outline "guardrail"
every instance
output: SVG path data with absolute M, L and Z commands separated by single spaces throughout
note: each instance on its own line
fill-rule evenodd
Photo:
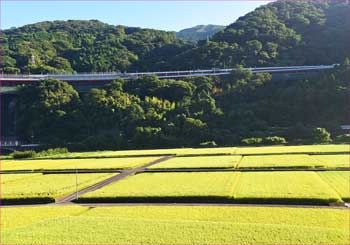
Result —
M 144 75 L 155 75 L 161 78 L 177 78 L 184 77 L 207 76 L 214 76 L 227 75 L 237 69 L 233 68 L 225 69 L 215 68 L 210 69 L 200 70 L 171 71 L 151 72 L 119 73 L 121 72 L 97 73 L 88 73 L 66 74 L 48 74 L 42 75 L 8 74 L 2 74 L 0 78 L 3 81 L 29 81 L 27 82 L 37 81 L 41 79 L 54 78 L 59 80 L 68 81 L 107 81 L 114 80 L 119 78 L 126 79 L 134 79 L 138 77 Z M 335 68 L 336 64 L 331 65 L 305 66 L 270 67 L 250 68 L 243 68 L 243 69 L 252 71 L 254 73 L 260 73 L 264 72 L 273 73 L 283 73 L 294 72 L 313 71 L 320 70 L 331 69 Z
M 23 142 L 22 142 L 18 140 L 10 140 L 6 141 L 0 141 L 0 147 L 16 147 L 21 146 Z

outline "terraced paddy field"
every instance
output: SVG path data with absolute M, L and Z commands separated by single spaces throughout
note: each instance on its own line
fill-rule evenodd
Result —
M 105 201 L 109 202 L 122 201 L 148 201 L 183 201 L 187 202 L 194 201 L 206 201 L 210 202 L 230 199 L 234 187 L 239 177 L 240 173 L 236 172 L 193 172 L 189 173 L 144 173 L 129 177 L 118 182 L 114 183 L 92 192 L 87 193 L 79 198 L 79 202 L 94 202 Z
M 311 145 L 289 146 L 273 146 L 251 147 L 226 147 L 204 148 L 184 148 L 164 149 L 142 150 L 128 150 L 106 151 L 82 152 L 73 152 L 40 157 L 40 158 L 45 159 L 58 158 L 62 159 L 71 158 L 94 158 L 117 157 L 154 156 L 175 155 L 181 156 L 202 155 L 228 155 L 232 154 L 243 155 L 266 154 L 283 154 L 306 153 L 310 153 L 314 154 L 321 153 L 334 153 L 341 152 L 349 154 L 350 152 L 350 144 L 335 144 L 333 145 Z M 1 159 L 5 159 L 3 155 Z
M 334 155 L 312 155 L 311 157 L 318 160 L 319 161 L 323 164 L 328 167 L 337 167 L 350 168 L 350 154 L 338 154 Z
M 109 185 L 95 191 L 83 195 L 79 198 L 79 202 L 123 202 L 127 201 L 134 202 L 214 202 L 237 203 L 253 203 L 257 204 L 261 203 L 278 204 L 312 204 L 327 205 L 333 203 L 341 203 L 348 200 L 347 188 L 350 184 L 350 180 L 346 177 L 350 172 L 346 171 L 340 172 L 325 172 L 322 179 L 317 172 L 305 171 L 267 171 L 265 172 L 196 172 L 174 173 L 145 173 L 139 174 Z
M 144 165 L 157 159 L 160 157 L 127 157 L 125 158 L 104 158 L 70 159 L 51 159 L 29 160 L 2 160 L 1 163 L 0 169 L 8 171 L 9 170 L 64 170 L 87 169 L 130 169 L 138 167 Z
M 204 155 L 226 155 L 235 154 L 237 149 L 236 147 L 216 147 L 214 148 L 191 148 L 181 152 L 178 152 L 177 155 L 179 156 L 183 155 L 184 156 L 199 155 L 197 156 Z
M 49 158 L 93 158 L 116 157 L 124 157 L 147 156 L 152 156 L 175 155 L 209 155 L 214 154 L 225 155 L 234 154 L 237 148 L 235 147 L 218 147 L 214 148 L 184 148 L 164 149 L 142 150 L 130 150 L 108 151 L 81 152 L 72 152 L 40 157 L 40 158 L 44 159 Z
M 48 206 L 44 207 L 6 208 L 1 208 L 1 244 L 350 244 L 349 210 L 341 209 L 254 207 L 179 206 L 175 207 L 157 206 L 96 207 L 92 209 L 87 207 L 73 206 Z
M 281 172 L 276 171 L 272 172 L 245 172 L 241 173 L 240 179 L 233 193 L 235 201 L 245 203 L 281 203 L 292 204 L 290 203 L 299 204 L 324 204 L 341 202 L 341 198 L 337 192 L 333 188 L 320 178 L 316 172 L 292 171 L 293 172 L 287 171 Z
M 316 146 L 264 147 L 192 149 L 178 149 L 82 153 L 68 153 L 78 159 L 1 160 L 1 170 L 50 170 L 83 169 L 96 170 L 121 169 L 122 174 L 110 173 L 100 173 L 78 174 L 78 189 L 80 190 L 103 181 L 105 185 L 98 184 L 99 189 L 91 188 L 76 201 L 90 204 L 54 204 L 38 206 L 14 207 L 0 207 L 1 234 L 0 244 L 350 244 L 350 209 L 346 208 L 343 202 L 350 202 L 350 170 L 332 171 L 326 168 L 349 168 L 350 154 L 344 154 L 344 150 L 349 149 L 349 145 L 323 145 Z M 1 203 L 53 202 L 58 198 L 75 192 L 76 174 L 52 174 L 28 173 L 26 174 L 1 174 Z M 142 167 L 167 154 L 177 154 L 175 158 L 162 158 L 162 162 L 149 166 L 150 170 L 166 172 L 144 173 Z M 273 207 L 269 204 L 301 204 L 297 207 L 277 206 Z M 114 202 L 143 202 L 148 204 L 123 204 Z M 330 204 L 344 205 L 341 207 L 326 207 Z M 171 172 L 176 168 L 180 168 L 182 172 Z M 318 166 L 327 171 L 317 171 Z M 236 205 L 231 203 L 242 203 L 247 206 Z M 109 202 L 112 204 L 102 204 L 98 202 Z M 113 182 L 109 178 L 116 175 Z M 188 203 L 178 205 L 173 203 Z M 117 205 L 108 207 L 103 205 Z
M 323 172 L 318 172 L 319 176 L 337 192 L 341 197 L 344 201 L 350 202 L 350 171 L 327 171 Z
M 179 157 L 173 158 L 163 162 L 150 166 L 149 169 L 162 169 L 183 168 L 235 168 L 238 164 L 242 157 L 240 156 L 208 156 L 200 157 L 202 156 L 198 156 L 196 157 Z
M 311 153 L 316 154 L 316 153 L 339 152 L 344 152 L 348 154 L 350 153 L 350 145 L 348 144 L 339 144 L 335 145 L 311 145 L 289 146 L 275 146 L 253 147 L 237 147 L 236 154 L 244 155 L 259 154 L 282 154 L 289 153 L 287 154 L 294 153 Z
M 316 158 L 312 156 L 304 154 L 295 154 L 291 155 L 286 154 L 282 155 L 270 155 L 248 156 L 244 156 L 239 164 L 239 168 L 307 168 L 324 167 L 328 164 L 326 162 L 322 162 Z M 335 163 L 333 166 L 334 167 L 338 166 Z
M 11 203 L 31 203 L 54 202 L 56 198 L 71 193 L 75 192 L 76 184 L 76 174 L 51 174 L 47 175 L 39 174 L 5 174 L 0 176 L 1 180 L 1 200 L 2 204 Z M 104 173 L 102 174 L 78 174 L 78 189 L 81 189 L 113 176 L 116 175 L 111 173 Z
M 53 155 L 48 157 L 41 157 L 44 158 L 93 158 L 114 157 L 125 157 L 146 156 L 156 156 L 169 155 L 173 154 L 174 155 L 183 153 L 189 150 L 191 150 L 191 148 L 175 148 L 173 149 L 163 149 L 141 150 L 126 150 L 108 151 L 104 151 L 82 152 L 72 152 L 60 154 Z

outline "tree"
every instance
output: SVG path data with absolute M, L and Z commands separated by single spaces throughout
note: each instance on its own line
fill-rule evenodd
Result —
M 18 130 L 29 139 L 46 143 L 59 144 L 63 144 L 68 141 L 73 139 L 78 136 L 80 126 L 76 122 L 80 100 L 79 96 L 72 86 L 65 82 L 53 79 L 46 79 L 30 85 L 19 88 L 18 97 L 16 102 L 18 126 Z
M 320 143 L 327 143 L 331 141 L 332 141 L 330 137 L 330 133 L 324 128 L 315 128 L 313 131 L 313 135 L 315 142 Z

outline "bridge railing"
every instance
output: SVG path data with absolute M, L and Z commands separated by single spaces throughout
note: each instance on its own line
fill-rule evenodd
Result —
M 211 69 L 204 69 L 176 71 L 147 72 L 122 73 L 120 72 L 109 72 L 95 73 L 57 74 L 34 75 L 28 74 L 1 74 L 0 80 L 29 80 L 36 80 L 48 78 L 54 78 L 62 80 L 72 81 L 87 80 L 111 80 L 119 78 L 130 79 L 136 78 L 143 75 L 149 75 L 153 74 L 163 78 L 170 77 L 192 76 L 191 75 L 197 76 L 220 75 L 224 75 L 232 72 L 235 68 L 224 69 L 216 68 Z M 308 71 L 330 69 L 334 68 L 337 65 L 333 64 L 333 65 L 304 66 L 271 67 L 245 68 L 242 69 L 250 70 L 254 73 L 266 72 L 273 73 L 295 71 Z
M 0 147 L 17 147 L 22 145 L 23 143 L 22 141 L 18 140 L 9 140 L 5 141 L 1 140 L 0 143 Z

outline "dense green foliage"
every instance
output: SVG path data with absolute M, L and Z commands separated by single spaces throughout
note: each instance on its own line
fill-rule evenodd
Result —
M 42 151 L 37 153 L 37 152 L 33 150 L 15 151 L 9 155 L 14 159 L 19 159 L 32 158 L 47 157 L 59 154 L 65 154 L 69 153 L 68 149 L 66 148 L 50 148 L 46 150 L 44 150 Z
M 350 54 L 349 36 L 350 28 L 350 5 L 340 1 L 297 0 L 299 1 L 277 1 L 260 7 L 239 19 L 214 35 L 208 43 L 205 39 L 197 44 L 189 44 L 176 37 L 176 33 L 129 27 L 108 25 L 96 20 L 84 21 L 71 20 L 67 21 L 42 22 L 17 28 L 5 30 L 2 35 L 1 42 L 4 56 L 0 67 L 6 72 L 30 72 L 34 73 L 61 72 L 122 71 L 176 69 L 205 68 L 241 65 L 248 66 L 323 64 L 340 63 Z M 218 27 L 206 26 L 200 26 L 193 29 L 183 31 L 187 35 L 207 33 L 207 28 L 212 33 L 216 31 Z
M 216 33 L 224 29 L 225 27 L 226 26 L 214 25 L 198 25 L 193 27 L 184 29 L 176 33 L 176 35 L 178 38 L 190 41 L 196 42 L 200 40 L 206 40 L 206 39 L 211 37 Z
M 338 126 L 347 122 L 347 87 L 346 78 L 350 70 L 344 66 L 322 77 L 307 80 L 279 81 L 272 80 L 269 74 L 254 74 L 240 69 L 229 77 L 221 78 L 193 78 L 185 80 L 161 80 L 154 76 L 144 76 L 132 81 L 116 80 L 101 89 L 92 89 L 87 93 L 79 95 L 72 87 L 64 82 L 52 80 L 43 80 L 38 83 L 20 88 L 17 103 L 17 130 L 29 140 L 57 146 L 66 146 L 77 149 L 110 149 L 199 146 L 213 140 L 218 145 L 240 144 L 242 139 L 256 137 L 260 138 L 259 144 L 277 144 L 286 143 L 283 139 L 292 143 L 300 140 L 312 142 L 327 142 L 316 137 L 313 130 L 321 126 L 334 134 L 342 133 Z M 252 144 L 249 139 L 243 143 Z
M 172 56 L 188 46 L 184 41 L 176 38 L 175 32 L 167 32 L 155 30 L 120 26 L 116 26 L 105 24 L 96 20 L 84 21 L 70 20 L 64 21 L 42 22 L 17 28 L 5 30 L 2 34 L 1 41 L 2 51 L 4 55 L 1 66 L 5 72 L 14 73 L 14 72 L 33 73 L 79 72 L 114 71 L 130 71 L 163 68 L 167 68 L 164 63 Z
M 15 159 L 33 158 L 36 156 L 36 152 L 32 150 L 28 150 L 26 151 L 16 151 L 12 153 L 11 152 L 11 157 L 13 157 Z
M 343 135 L 339 135 L 336 137 L 336 141 L 338 142 L 342 142 L 346 143 L 345 142 L 349 143 L 350 141 L 350 134 L 341 134 Z
M 319 143 L 327 143 L 331 141 L 330 133 L 324 128 L 315 128 L 313 131 L 314 140 Z
M 259 7 L 254 11 L 240 18 L 235 22 L 227 26 L 226 29 L 214 35 L 210 42 L 203 41 L 196 47 L 183 53 L 174 59 L 175 64 L 182 67 L 221 67 L 226 66 L 230 67 L 240 64 L 246 66 L 267 66 L 333 64 L 342 62 L 345 57 L 349 57 L 350 51 L 349 35 L 350 29 L 350 5 L 340 1 L 324 1 L 310 0 L 304 1 L 300 0 L 294 1 L 278 1 Z

